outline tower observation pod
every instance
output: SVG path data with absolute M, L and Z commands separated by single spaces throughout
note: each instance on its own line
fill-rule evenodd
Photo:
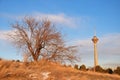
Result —
M 93 36 L 92 40 L 94 44 L 94 70 L 95 72 L 95 68 L 98 64 L 98 58 L 97 47 L 97 43 L 99 39 L 95 36 Z

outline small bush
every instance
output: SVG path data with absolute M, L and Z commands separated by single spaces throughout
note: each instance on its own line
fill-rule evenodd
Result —
M 68 67 L 73 67 L 70 65 L 68 65 Z
M 105 73 L 106 72 L 110 74 L 114 73 L 113 72 L 111 68 L 107 68 L 109 69 L 106 69 Z
M 78 65 L 76 63 L 74 67 L 76 69 L 78 69 Z
M 16 60 L 16 62 L 20 62 L 20 60 Z
M 67 67 L 67 65 L 65 64 L 62 66 Z
M 12 60 L 12 62 L 15 62 L 15 60 Z
M 98 72 L 105 72 L 105 71 L 102 67 L 98 65 L 98 66 L 95 67 L 95 71 Z
M 81 65 L 79 69 L 80 70 L 86 71 L 86 66 L 85 65 Z
M 0 58 L 0 62 L 2 59 L 3 58 Z
M 118 66 L 114 71 L 114 73 L 119 74 L 120 76 L 120 67 Z

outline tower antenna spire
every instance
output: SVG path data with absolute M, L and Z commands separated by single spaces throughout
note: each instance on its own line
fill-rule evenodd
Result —
M 96 25 L 94 28 L 94 36 L 96 36 Z

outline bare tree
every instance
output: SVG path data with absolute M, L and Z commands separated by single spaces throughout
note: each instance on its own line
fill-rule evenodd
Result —
M 76 57 L 74 53 L 76 52 L 76 50 L 75 46 L 66 46 L 64 40 L 62 38 L 61 34 L 56 28 L 50 21 L 45 19 L 46 20 L 39 20 L 39 21 L 32 17 L 25 17 L 21 22 L 17 22 L 13 24 L 12 23 L 12 27 L 15 29 L 15 33 L 11 35 L 12 40 L 13 38 L 13 42 L 17 47 L 17 48 L 21 50 L 24 55 L 25 58 L 29 58 L 30 60 L 30 58 L 35 61 L 39 61 L 38 60 L 43 58 L 45 59 L 54 61 L 58 62 L 71 61 L 69 62 L 76 60 Z

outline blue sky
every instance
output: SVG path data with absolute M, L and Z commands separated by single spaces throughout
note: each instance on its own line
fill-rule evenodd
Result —
M 120 17 L 120 0 L 58 0 L 11 0 L 13 1 L 7 0 L 0 0 L 0 57 L 7 59 L 22 59 L 21 55 L 18 55 L 18 51 L 10 44 L 7 38 L 6 39 L 4 33 L 11 31 L 10 24 L 17 20 L 21 19 L 25 16 L 32 16 L 36 17 L 36 19 L 39 17 L 48 17 L 61 31 L 61 32 L 66 35 L 64 37 L 68 44 L 78 45 L 79 47 L 79 52 L 78 54 L 81 58 L 81 62 L 77 63 L 80 64 L 84 64 L 88 66 L 93 66 L 93 45 L 91 39 L 93 37 L 94 33 L 94 27 L 96 27 L 97 37 L 98 35 L 99 40 L 98 44 L 99 64 L 106 67 L 106 66 L 111 67 L 120 66 Z

